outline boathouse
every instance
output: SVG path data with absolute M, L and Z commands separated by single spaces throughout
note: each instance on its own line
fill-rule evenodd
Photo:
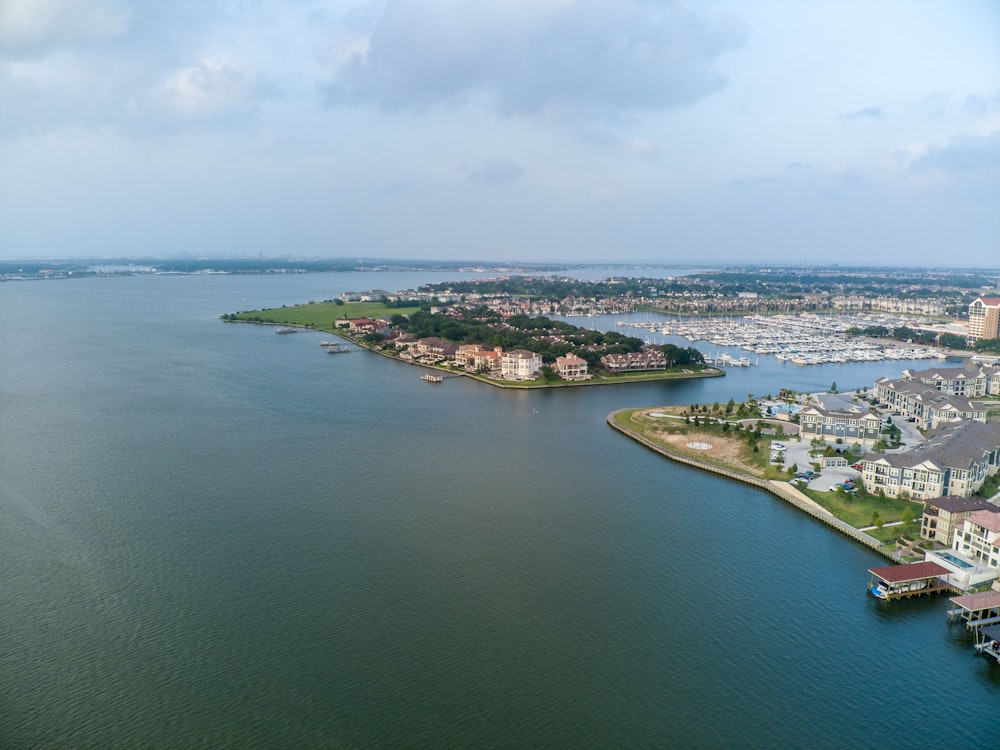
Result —
M 869 586 L 870 593 L 879 598 L 888 600 L 947 591 L 957 591 L 956 587 L 946 580 L 951 571 L 936 563 L 926 561 L 902 565 L 897 565 L 868 569 L 872 576 Z
M 969 629 L 986 625 L 1000 624 L 1000 591 L 989 590 L 977 593 L 958 596 L 949 599 L 956 607 L 948 612 L 949 621 L 958 620 L 964 622 Z

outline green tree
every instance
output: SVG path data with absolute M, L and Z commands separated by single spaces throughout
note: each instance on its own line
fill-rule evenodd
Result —
M 838 393 L 838 390 L 836 381 L 833 381 L 829 389 L 829 393 L 833 394 Z

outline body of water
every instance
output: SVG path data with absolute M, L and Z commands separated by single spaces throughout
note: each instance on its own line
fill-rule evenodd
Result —
M 721 401 L 789 386 L 800 391 L 868 384 L 908 363 L 785 367 L 773 362 L 712 380 L 521 392 L 491 388 L 460 378 L 431 386 L 411 367 L 364 352 L 332 357 L 318 345 L 323 334 L 274 335 L 272 328 L 221 323 L 220 313 L 327 298 L 346 290 L 406 288 L 443 277 L 426 274 L 320 274 L 291 277 L 179 276 L 0 284 L 0 644 L 0 744 L 4 747 L 989 747 L 1000 738 L 1000 668 L 974 655 L 965 629 L 947 625 L 945 597 L 886 604 L 866 595 L 867 568 L 885 561 L 762 492 L 671 463 L 605 426 L 607 413 L 628 406 Z

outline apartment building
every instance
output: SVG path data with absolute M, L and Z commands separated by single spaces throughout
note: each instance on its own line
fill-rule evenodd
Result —
M 928 441 L 914 449 L 897 453 L 869 454 L 862 460 L 862 477 L 867 490 L 874 493 L 881 491 L 888 497 L 900 497 L 904 493 L 913 499 L 927 500 L 947 496 L 969 497 L 981 487 L 987 477 L 1000 470 L 1000 423 L 963 422 L 928 434 Z
M 951 394 L 916 380 L 881 378 L 874 383 L 874 393 L 878 404 L 884 408 L 899 412 L 903 418 L 914 421 L 919 429 L 935 429 L 943 423 L 959 422 L 963 420 L 986 421 L 986 409 L 974 405 L 964 396 Z
M 969 319 L 967 337 L 967 341 L 971 344 L 981 339 L 1000 338 L 1000 297 L 979 297 L 969 305 Z
M 947 394 L 975 398 L 989 395 L 1000 394 L 1000 368 L 993 366 L 977 366 L 972 363 L 962 367 L 938 367 L 921 370 L 904 370 L 901 374 L 901 379 L 920 383 Z

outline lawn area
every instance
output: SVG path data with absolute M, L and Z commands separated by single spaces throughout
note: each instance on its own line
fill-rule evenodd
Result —
M 916 520 L 906 524 L 889 526 L 885 526 L 881 529 L 875 528 L 870 529 L 865 532 L 871 536 L 885 543 L 893 542 L 903 534 L 911 538 L 919 538 L 920 530 L 920 521 Z
M 872 516 L 875 511 L 885 523 L 902 520 L 903 513 L 908 507 L 913 518 L 920 518 L 922 509 L 919 504 L 908 501 L 889 498 L 881 499 L 875 495 L 853 496 L 832 492 L 822 492 L 802 488 L 803 493 L 828 510 L 838 518 L 856 527 L 872 526 Z
M 391 308 L 379 303 L 368 302 L 337 304 L 333 302 L 312 302 L 307 304 L 236 313 L 234 319 L 239 320 L 294 325 L 310 326 L 323 330 L 333 330 L 334 320 L 344 318 L 389 317 L 395 314 L 408 315 L 419 310 L 418 306 L 398 308 Z

